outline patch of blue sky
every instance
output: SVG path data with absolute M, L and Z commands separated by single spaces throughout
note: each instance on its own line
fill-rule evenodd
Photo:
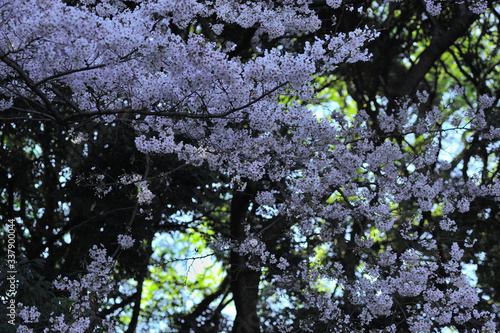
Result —
M 313 112 L 315 116 L 319 119 L 323 118 L 328 115 L 331 114 L 332 110 L 338 109 L 340 108 L 340 104 L 334 101 L 330 101 L 317 105 L 308 105 L 309 109 Z
M 464 144 L 461 139 L 466 131 L 465 129 L 458 129 L 449 122 L 444 122 L 442 126 L 443 130 L 446 131 L 444 137 L 442 141 L 442 148 L 439 153 L 438 159 L 446 162 L 451 163 L 456 156 L 464 149 Z
M 152 244 L 154 251 L 151 258 L 156 261 L 159 260 L 162 253 L 169 252 L 171 256 L 169 265 L 176 270 L 179 275 L 184 277 L 186 286 L 188 282 L 193 283 L 200 279 L 204 279 L 208 278 L 214 280 L 214 285 L 221 283 L 224 277 L 218 273 L 223 271 L 222 263 L 217 261 L 210 248 L 202 248 L 201 244 L 197 244 L 185 239 L 185 234 L 178 232 L 156 234 Z M 204 298 L 203 292 L 196 290 L 190 290 L 186 287 L 181 290 L 181 294 L 183 307 L 181 310 L 185 312 L 190 310 Z M 230 318 L 234 319 L 236 315 L 235 306 L 231 303 L 221 312 Z M 178 216 L 180 220 L 185 222 L 191 220 L 190 217 L 182 214 Z M 164 331 L 167 327 L 167 322 L 158 322 L 160 330 Z M 160 294 L 154 296 L 161 297 L 162 291 L 156 291 Z

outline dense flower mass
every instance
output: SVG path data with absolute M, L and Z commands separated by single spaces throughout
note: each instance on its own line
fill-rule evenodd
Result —
M 362 78 L 381 81 L 387 98 L 369 96 L 333 109 L 317 117 L 310 109 L 323 98 L 327 79 L 342 81 L 340 73 L 369 68 L 373 54 L 370 47 L 388 29 L 359 22 L 351 30 L 342 20 L 343 12 L 356 12 L 369 22 L 370 15 L 386 15 L 380 2 L 379 13 L 336 0 L 319 1 L 293 0 L 269 1 L 185 1 L 161 0 L 125 2 L 113 1 L 76 1 L 71 5 L 59 0 L 0 0 L 0 113 L 18 111 L 31 120 L 53 122 L 66 129 L 77 130 L 93 122 L 131 125 L 135 134 L 135 149 L 148 157 L 145 175 L 123 174 L 115 183 L 121 186 L 135 184 L 135 206 L 129 227 L 138 211 L 165 197 L 156 192 L 162 185 L 166 192 L 175 190 L 166 180 L 169 170 L 150 176 L 157 167 L 148 161 L 155 156 L 173 160 L 211 175 L 214 183 L 225 182 L 231 193 L 211 196 L 214 201 L 230 200 L 231 218 L 224 218 L 218 202 L 212 210 L 224 223 L 207 233 L 212 249 L 228 262 L 236 314 L 232 331 L 251 327 L 251 332 L 260 332 L 246 317 L 257 316 L 257 301 L 244 304 L 236 298 L 264 290 L 275 298 L 279 289 L 287 290 L 287 302 L 297 316 L 306 308 L 312 316 L 278 322 L 281 331 L 312 331 L 316 320 L 330 332 L 401 331 L 421 332 L 456 326 L 479 332 L 495 332 L 494 314 L 478 310 L 480 290 L 471 283 L 462 266 L 467 247 L 473 247 L 477 234 L 464 233 L 457 219 L 481 201 L 498 203 L 500 189 L 495 158 L 475 159 L 484 166 L 483 173 L 453 172 L 474 162 L 470 150 L 467 161 L 459 162 L 454 152 L 450 155 L 453 140 L 485 140 L 481 150 L 494 150 L 500 136 L 499 123 L 489 116 L 499 99 L 481 85 L 471 102 L 461 102 L 460 96 L 472 93 L 456 88 L 440 94 L 424 91 L 425 84 L 389 88 L 384 78 Z M 90 252 L 92 261 L 79 279 L 62 278 L 54 283 L 56 289 L 69 295 L 71 311 L 50 317 L 49 332 L 83 332 L 93 326 L 89 313 L 112 294 L 114 259 L 96 245 Z M 426 0 L 423 11 L 432 24 L 461 12 L 468 19 L 486 13 L 489 1 L 446 2 Z M 17 332 L 28 332 L 41 314 L 33 307 L 25 307 L 19 314 L 25 324 Z M 123 249 L 133 250 L 135 239 L 122 233 L 113 239 Z M 211 186 L 195 185 L 189 207 L 207 207 L 195 194 Z M 119 301 L 139 304 L 145 273 L 132 272 L 138 280 L 139 297 Z M 425 55 L 426 41 L 407 45 Z M 199 217 L 199 230 L 210 228 L 207 216 Z M 231 30 L 252 35 L 242 42 Z M 425 64 L 411 59 L 400 66 Z M 328 10 L 328 20 L 315 6 Z M 136 241 L 149 251 L 151 243 Z M 387 6 L 397 6 L 401 1 L 392 1 Z
M 66 290 L 70 292 L 72 304 L 71 310 L 67 313 L 63 313 L 59 315 L 52 313 L 49 319 L 49 324 L 44 326 L 43 333 L 53 332 L 68 333 L 79 332 L 83 333 L 90 329 L 91 320 L 96 320 L 91 314 L 95 309 L 97 304 L 104 301 L 112 289 L 113 283 L 110 277 L 110 273 L 114 266 L 114 261 L 111 257 L 107 257 L 105 249 L 94 246 L 90 251 L 90 256 L 92 260 L 86 268 L 86 272 L 79 280 L 71 280 L 66 277 L 54 281 L 54 285 L 57 290 Z M 31 333 L 36 332 L 24 324 L 32 323 L 39 324 L 40 312 L 33 306 L 30 307 L 19 304 L 20 309 L 19 315 L 24 325 L 18 325 L 17 332 Z M 99 324 L 103 329 L 106 328 L 108 333 L 115 332 L 110 322 Z
M 132 247 L 135 241 L 131 236 L 127 235 L 118 235 L 118 242 L 120 246 L 124 249 L 127 249 Z

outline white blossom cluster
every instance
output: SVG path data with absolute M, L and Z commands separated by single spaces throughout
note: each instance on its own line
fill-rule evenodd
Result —
M 139 2 L 135 11 L 127 10 L 118 2 L 88 0 L 76 8 L 55 0 L 26 1 L 0 0 L 0 82 L 7 82 L 0 90 L 2 108 L 9 107 L 11 99 L 20 95 L 43 106 L 61 100 L 54 87 L 61 86 L 71 92 L 69 104 L 76 115 L 98 116 L 106 112 L 113 119 L 112 113 L 137 113 L 135 145 L 140 152 L 150 154 L 176 154 L 179 159 L 197 166 L 204 164 L 231 179 L 234 191 L 245 191 L 247 180 L 281 184 L 279 203 L 273 191 L 260 191 L 255 201 L 291 222 L 297 240 L 320 236 L 323 242 L 333 244 L 333 236 L 347 234 L 346 226 L 363 219 L 383 234 L 393 230 L 411 247 L 399 255 L 390 247 L 378 250 L 379 256 L 365 260 L 363 270 L 350 281 L 346 280 L 339 262 L 329 265 L 311 265 L 309 254 L 303 256 L 299 272 L 289 272 L 287 258 L 278 258 L 268 250 L 258 234 L 247 230 L 246 240 L 218 243 L 248 257 L 250 269 L 260 270 L 263 265 L 275 265 L 279 271 L 275 280 L 281 283 L 299 278 L 306 285 L 300 291 L 306 295 L 303 306 L 319 310 L 321 321 L 337 320 L 340 331 L 352 331 L 357 324 L 363 326 L 392 314 L 397 298 L 422 298 L 419 305 L 408 304 L 406 321 L 412 332 L 430 331 L 433 327 L 478 320 L 485 322 L 484 330 L 494 332 L 494 323 L 487 313 L 474 312 L 478 292 L 461 272 L 460 262 L 466 241 L 451 245 L 448 258 L 439 253 L 435 239 L 429 239 L 417 227 L 423 215 L 433 213 L 437 201 L 444 215 L 437 226 L 444 232 L 453 232 L 456 227 L 448 215 L 467 212 L 475 198 L 500 195 L 500 182 L 482 184 L 472 176 L 458 186 L 434 175 L 451 167 L 438 158 L 443 149 L 431 136 L 438 123 L 451 123 L 449 131 L 476 130 L 495 139 L 500 136 L 499 128 L 486 128 L 486 110 L 495 101 L 489 96 L 480 96 L 476 107 L 466 111 L 469 122 L 447 118 L 439 106 L 426 110 L 427 93 L 419 92 L 417 102 L 400 100 L 397 112 L 381 112 L 372 116 L 361 110 L 348 120 L 342 112 L 332 112 L 331 120 L 318 120 L 302 101 L 313 101 L 315 77 L 341 64 L 370 60 L 365 44 L 377 37 L 378 33 L 366 27 L 315 39 L 296 49 L 286 47 L 286 39 L 295 33 L 307 34 L 319 30 L 321 21 L 305 0 L 285 0 L 275 7 L 271 1 L 193 1 L 156 0 Z M 86 274 L 77 280 L 62 279 L 55 282 L 55 288 L 69 292 L 74 303 L 71 313 L 51 318 L 51 330 L 58 332 L 84 332 L 89 326 L 89 318 L 83 314 L 111 291 L 110 273 L 114 263 L 102 248 L 94 247 Z M 180 37 L 170 27 L 186 28 L 199 18 L 213 15 L 218 21 L 212 31 L 219 35 L 230 23 L 257 31 L 251 42 L 256 54 L 248 59 L 230 56 L 231 45 L 221 45 L 195 32 Z M 334 280 L 349 297 L 348 301 L 364 309 L 355 323 L 328 294 L 319 292 L 315 286 L 323 278 Z M 148 187 L 148 181 L 137 175 L 121 177 L 122 184 L 134 184 L 138 187 L 137 202 L 142 205 L 150 204 L 155 196 Z M 372 250 L 376 237 L 368 233 L 352 236 L 352 247 L 360 252 Z M 406 224 L 395 225 L 396 211 L 409 199 L 417 203 Z M 409 142 L 423 136 L 419 152 L 408 145 L 399 145 L 390 137 L 400 137 Z M 426 10 L 431 15 L 440 15 L 442 2 L 425 0 Z M 130 236 L 120 235 L 118 241 L 123 249 L 131 247 L 134 241 Z M 283 48 L 266 48 L 264 41 L 284 39 Z M 380 125 L 380 133 L 374 133 L 368 124 L 376 120 Z M 36 312 L 24 312 L 26 322 L 36 320 Z M 335 9 L 341 6 L 342 1 L 328 0 L 327 4 Z M 472 7 L 478 12 L 484 10 L 484 0 Z M 280 94 L 292 97 L 289 103 L 280 103 Z M 393 332 L 397 329 L 391 323 L 386 329 Z M 269 210 L 261 212 L 261 216 L 272 215 Z M 401 167 L 411 171 L 401 174 Z
M 120 234 L 119 236 L 118 234 L 118 243 L 121 247 L 123 249 L 127 249 L 132 247 L 135 241 L 132 237 L 128 235 L 124 235 Z
M 47 325 L 43 332 L 76 333 L 84 333 L 89 329 L 91 322 L 94 318 L 90 318 L 88 314 L 95 310 L 96 306 L 106 299 L 114 284 L 111 278 L 111 272 L 114 267 L 114 259 L 106 255 L 106 249 L 94 245 L 89 252 L 92 261 L 87 265 L 85 274 L 76 280 L 71 280 L 66 277 L 59 277 L 54 283 L 55 288 L 69 293 L 69 298 L 72 302 L 71 313 L 56 315 L 52 315 L 49 319 L 50 325 Z M 36 323 L 39 321 L 40 313 L 35 306 L 29 307 L 25 307 L 20 304 L 22 309 L 19 313 L 22 323 L 17 330 L 18 333 L 30 333 L 35 332 L 30 328 L 25 324 Z M 103 321 L 100 325 L 107 328 L 108 333 L 114 332 L 113 324 Z
M 146 181 L 142 181 L 135 184 L 137 185 L 139 191 L 137 195 L 137 202 L 142 205 L 149 204 L 151 203 L 155 196 L 148 188 L 148 184 Z

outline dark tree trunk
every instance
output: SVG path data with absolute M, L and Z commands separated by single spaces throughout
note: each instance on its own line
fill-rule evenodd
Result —
M 247 265 L 247 258 L 232 250 L 230 258 L 231 289 L 237 313 L 234 323 L 232 333 L 260 333 L 260 322 L 257 313 L 257 309 L 259 286 L 261 272 L 250 269 Z M 247 213 L 250 203 L 255 193 L 255 185 L 249 182 L 247 188 L 244 192 L 235 192 L 231 204 L 231 235 L 233 240 L 238 241 L 242 241 L 245 237 L 244 226 Z

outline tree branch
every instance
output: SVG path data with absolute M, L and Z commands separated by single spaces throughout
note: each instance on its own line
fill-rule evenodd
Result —
M 390 94 L 390 97 L 395 98 L 404 96 L 409 94 L 416 89 L 418 85 L 428 72 L 430 69 L 446 50 L 455 43 L 457 39 L 464 35 L 465 33 L 478 16 L 474 14 L 465 7 L 465 5 L 460 5 L 461 11 L 462 14 L 454 20 L 453 24 L 449 27 L 447 31 L 437 38 L 433 38 L 430 44 L 420 56 L 418 62 L 410 68 L 403 81 L 398 84 L 396 89 L 389 90 Z
M 287 84 L 289 82 L 284 82 L 253 100 L 252 100 L 245 104 L 222 113 L 215 114 L 201 113 L 191 113 L 174 111 L 162 112 L 155 112 L 151 110 L 140 110 L 126 109 L 103 111 L 94 111 L 77 113 L 63 118 L 63 121 L 68 122 L 77 119 L 104 115 L 131 114 L 135 114 L 153 116 L 172 117 L 176 117 L 196 119 L 201 119 L 224 118 L 231 114 L 249 107 L 273 93 Z
M 38 87 L 32 80 L 26 72 L 13 60 L 8 57 L 7 54 L 0 54 L 0 60 L 4 62 L 8 66 L 18 73 L 24 82 L 32 92 L 36 95 L 42 100 L 45 107 L 49 112 L 56 120 L 60 124 L 64 125 L 65 123 L 51 102 L 47 97 Z

